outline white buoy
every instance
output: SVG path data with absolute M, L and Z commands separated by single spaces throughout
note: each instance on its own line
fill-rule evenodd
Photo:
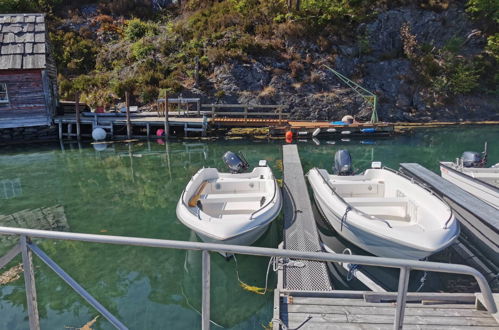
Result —
M 353 123 L 354 119 L 354 117 L 350 115 L 347 115 L 343 117 L 341 121 L 345 123 L 349 124 Z
M 328 127 L 327 132 L 331 133 L 336 132 L 336 129 L 334 128 L 329 128 Z
M 342 131 L 341 134 L 346 135 L 351 134 L 351 131 Z
M 320 130 L 322 129 L 318 128 L 317 129 L 313 131 L 312 136 L 315 137 L 322 131 Z
M 97 141 L 100 141 L 105 139 L 107 134 L 105 130 L 102 128 L 98 127 L 94 129 L 93 128 L 92 134 L 92 138 Z

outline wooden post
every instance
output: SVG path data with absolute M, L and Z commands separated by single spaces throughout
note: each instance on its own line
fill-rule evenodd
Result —
M 169 137 L 169 110 L 168 97 L 169 96 L 165 95 L 165 110 L 164 125 L 165 135 L 165 139 L 168 139 Z
M 61 141 L 63 137 L 62 132 L 62 119 L 59 119 L 58 124 L 58 130 L 59 138 Z
M 244 107 L 244 115 L 245 123 L 247 123 L 248 113 L 248 104 L 246 104 L 242 107 Z
M 79 140 L 81 137 L 80 117 L 79 104 L 80 94 L 81 93 L 77 92 L 75 94 L 75 103 L 76 121 L 77 139 Z
M 279 120 L 279 124 L 283 123 L 282 122 L 282 107 L 280 107 L 278 108 Z
M 194 71 L 195 85 L 197 86 L 199 82 L 199 56 L 196 56 L 195 59 L 195 73 Z M 199 113 L 198 114 L 199 116 Z
M 127 91 L 125 92 L 126 110 L 126 117 L 127 135 L 128 139 L 131 139 L 131 130 L 130 113 L 129 94 L 129 92 Z
M 211 110 L 212 114 L 212 119 L 215 118 L 216 114 L 216 109 L 214 105 L 212 103 L 212 110 L 211 108 L 212 112 Z
M 30 330 L 39 330 L 40 328 L 38 311 L 37 304 L 37 299 L 35 281 L 34 270 L 32 260 L 32 253 L 28 246 L 28 238 L 24 235 L 20 237 L 20 241 L 22 257 L 24 273 L 25 284 L 27 300 L 28 313 L 29 319 L 29 324 Z

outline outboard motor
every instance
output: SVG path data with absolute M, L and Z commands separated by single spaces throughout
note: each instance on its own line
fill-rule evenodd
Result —
M 333 171 L 336 175 L 345 176 L 353 175 L 353 171 L 352 162 L 351 156 L 348 150 L 339 150 L 335 153 L 334 162 L 334 166 Z
M 223 156 L 223 160 L 226 165 L 229 169 L 231 173 L 241 173 L 245 171 L 249 168 L 249 164 L 247 162 L 241 154 L 237 154 L 233 152 L 229 151 L 227 151 Z
M 485 164 L 485 159 L 483 154 L 478 152 L 466 151 L 462 154 L 461 159 L 463 166 L 468 168 L 475 167 L 483 167 Z

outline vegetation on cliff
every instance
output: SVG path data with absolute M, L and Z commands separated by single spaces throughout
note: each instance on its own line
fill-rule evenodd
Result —
M 226 63 L 251 63 L 257 60 L 269 58 L 286 65 L 270 65 L 272 75 L 287 73 L 295 84 L 315 83 L 322 78 L 312 71 L 323 63 L 335 63 L 348 44 L 358 58 L 372 56 L 373 41 L 364 26 L 381 14 L 393 8 L 410 7 L 443 13 L 453 6 L 460 6 L 474 22 L 476 33 L 486 42 L 480 50 L 463 50 L 468 40 L 458 35 L 445 41 L 443 46 L 418 41 L 418 36 L 409 24 L 404 24 L 396 37 L 402 39 L 403 47 L 399 52 L 385 54 L 379 60 L 408 59 L 416 72 L 415 83 L 425 91 L 425 95 L 443 104 L 454 96 L 475 93 L 495 93 L 499 82 L 497 67 L 499 56 L 499 36 L 497 29 L 499 22 L 499 4 L 493 0 L 471 0 L 467 1 L 431 0 L 419 1 L 417 5 L 407 0 L 316 0 L 293 1 L 283 0 L 229 0 L 219 1 L 193 0 L 183 1 L 181 6 L 174 4 L 153 10 L 155 1 L 110 0 L 98 2 L 86 1 L 77 5 L 65 0 L 8 0 L 0 3 L 0 11 L 23 11 L 42 10 L 49 14 L 53 53 L 57 61 L 60 81 L 60 93 L 63 98 L 71 98 L 76 89 L 83 92 L 83 98 L 92 105 L 108 105 L 122 97 L 125 89 L 132 93 L 135 102 L 145 104 L 164 94 L 170 94 L 188 90 L 217 98 L 224 97 L 226 91 L 218 89 L 213 83 L 213 76 L 217 74 L 217 67 Z

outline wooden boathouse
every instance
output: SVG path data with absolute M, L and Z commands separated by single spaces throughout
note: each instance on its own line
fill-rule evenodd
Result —
M 57 104 L 57 90 L 55 62 L 51 59 L 44 14 L 0 14 L 0 129 L 51 125 Z

